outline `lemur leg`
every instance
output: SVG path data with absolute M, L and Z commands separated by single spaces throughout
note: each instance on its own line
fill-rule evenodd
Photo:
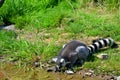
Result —
M 70 61 L 69 59 L 70 63 L 67 67 L 71 69 L 74 65 L 76 62 L 78 58 L 78 53 L 76 52 L 72 52 L 70 57 Z
M 81 59 L 82 60 L 78 59 L 75 64 L 75 65 L 80 66 L 82 66 L 84 64 L 85 60 Z

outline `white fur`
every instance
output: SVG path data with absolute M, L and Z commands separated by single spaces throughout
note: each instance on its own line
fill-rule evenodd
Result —
M 97 49 L 99 49 L 99 45 L 100 46 L 98 42 L 93 43 L 97 45 Z
M 66 45 L 65 43 L 63 46 L 63 49 Z
M 103 48 L 105 45 L 103 41 L 104 40 L 99 40 L 102 45 Z
M 62 66 L 65 66 L 66 64 L 65 60 L 62 58 L 61 60 L 60 58 L 60 63 L 62 63 Z M 56 63 L 58 59 L 57 57 L 53 58 L 52 57 L 52 61 Z
M 95 47 L 93 45 L 89 45 L 92 47 L 94 53 L 95 50 Z M 90 50 L 91 52 L 91 49 Z
M 62 63 L 62 66 L 65 66 L 66 64 L 65 60 L 63 58 L 59 61 Z
M 107 43 L 108 46 L 110 43 L 109 39 L 105 39 Z
M 56 62 L 58 58 L 56 57 L 57 58 L 52 58 L 52 61 L 55 62 Z
M 64 61 L 63 57 L 60 61 L 62 64 Z

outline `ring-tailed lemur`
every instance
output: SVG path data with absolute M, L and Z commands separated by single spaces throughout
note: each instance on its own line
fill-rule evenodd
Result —
M 72 68 L 76 62 L 77 60 L 82 61 L 86 60 L 88 56 L 93 54 L 93 53 L 101 48 L 108 46 L 112 46 L 110 47 L 114 46 L 115 43 L 113 39 L 109 38 L 103 38 L 105 39 L 101 39 L 93 42 L 91 45 L 87 46 L 85 43 L 75 40 L 72 41 L 63 46 L 63 47 L 59 53 L 57 57 L 58 58 L 53 58 L 53 60 L 56 64 L 57 69 L 60 70 L 61 67 L 65 66 L 69 68 Z

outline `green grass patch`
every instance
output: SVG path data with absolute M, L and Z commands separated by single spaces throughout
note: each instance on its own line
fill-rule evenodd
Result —
M 111 37 L 115 40 L 119 42 L 120 38 L 120 16 L 118 8 L 119 4 L 118 5 L 118 0 L 110 0 L 112 1 L 107 0 L 102 2 L 101 6 L 99 6 L 97 1 L 97 6 L 92 5 L 92 8 L 90 3 L 94 0 L 79 0 L 81 1 L 73 0 L 34 0 L 36 1 L 28 0 L 15 0 L 6 0 L 4 4 L 0 9 L 0 24 L 2 24 L 4 20 L 7 20 L 11 22 L 15 23 L 15 25 L 18 30 L 13 31 L 6 31 L 0 30 L 0 55 L 6 55 L 8 56 L 8 60 L 12 58 L 18 58 L 24 61 L 24 59 L 31 60 L 35 56 L 39 55 L 41 57 L 42 61 L 45 61 L 52 58 L 53 57 L 57 56 L 58 53 L 62 47 L 63 44 L 71 40 L 75 39 L 82 40 L 86 42 L 90 41 L 91 39 L 89 38 L 90 40 L 86 40 L 88 36 L 89 37 L 97 37 L 95 36 L 102 37 Z M 96 58 L 96 56 L 94 62 L 90 61 L 87 61 L 84 65 L 83 67 L 88 68 L 92 68 L 98 70 L 100 70 L 100 72 L 105 72 L 103 71 L 109 72 L 116 71 L 115 75 L 116 74 L 120 74 L 120 67 L 119 69 L 120 64 L 118 62 L 120 61 L 119 57 L 119 48 L 118 50 L 114 49 L 107 49 L 109 50 L 97 52 L 97 54 L 104 52 L 109 54 L 109 56 L 108 60 L 103 61 Z M 22 34 L 22 30 L 24 31 Z M 20 37 L 20 39 L 17 38 Z

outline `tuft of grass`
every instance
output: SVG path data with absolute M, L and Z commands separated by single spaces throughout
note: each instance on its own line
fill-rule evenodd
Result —
M 17 1 L 12 0 L 10 1 L 6 1 L 3 6 L 0 10 L 1 14 L 0 12 L 0 19 L 4 21 L 5 20 L 7 20 L 11 22 L 16 24 L 18 27 L 19 28 L 21 29 L 27 25 L 31 25 L 38 28 L 39 27 L 41 28 L 42 27 L 59 26 L 60 22 L 61 24 L 62 17 L 63 19 L 65 14 L 66 15 L 68 10 L 72 8 L 71 7 L 66 1 L 58 0 L 43 0 L 39 1 L 39 0 L 34 1 L 30 0 L 31 1 L 26 0 L 22 1 L 21 0 L 17 0 Z
M 120 50 L 112 49 L 107 49 L 107 50 L 100 52 L 94 54 L 95 59 L 93 61 L 89 61 L 84 64 L 83 67 L 86 68 L 91 69 L 95 69 L 97 74 L 98 72 L 99 74 L 104 73 L 112 74 L 119 75 L 120 74 L 120 70 L 119 66 L 120 64 L 118 63 L 119 59 L 120 56 L 118 51 Z M 107 53 L 109 57 L 108 58 L 107 60 L 101 60 L 96 57 L 99 53 L 100 55 L 102 53 Z
M 0 21 L 4 20 L 2 21 L 8 20 L 10 22 L 15 23 L 18 27 L 19 28 L 21 29 L 27 26 L 27 25 L 31 25 L 30 26 L 39 28 L 44 27 L 51 27 L 60 26 L 61 22 L 64 17 L 68 17 L 65 15 L 69 15 L 68 16 L 76 11 L 75 10 L 75 9 L 79 9 L 80 6 L 84 6 L 87 7 L 88 3 L 90 3 L 94 0 L 82 0 L 78 1 L 74 0 L 40 0 L 42 1 L 36 0 L 35 1 L 29 0 L 30 1 L 26 0 L 22 1 L 23 0 L 15 0 L 17 1 L 13 0 L 6 0 L 4 4 L 0 10 Z M 110 1 L 108 0 L 104 1 L 101 3 L 108 6 L 109 5 L 112 7 L 118 8 L 119 6 L 119 1 L 117 0 L 110 0 L 112 1 Z
M 89 12 L 89 14 L 85 12 L 79 12 L 79 14 L 72 19 L 75 21 L 68 23 L 70 22 L 66 23 L 69 25 L 65 28 L 66 31 L 72 33 L 77 34 L 81 33 L 85 34 L 89 36 L 99 36 L 97 35 L 104 37 L 111 37 L 115 39 L 115 40 L 119 40 L 119 35 L 117 34 L 120 34 L 119 30 L 120 32 L 119 27 L 120 27 L 118 22 L 120 21 L 118 20 L 113 21 L 106 19 L 109 17 L 102 17 L 102 16 L 98 14 L 93 14 L 95 13 L 91 14 Z M 112 20 L 114 17 L 113 15 Z M 116 18 L 118 18 L 117 15 Z

